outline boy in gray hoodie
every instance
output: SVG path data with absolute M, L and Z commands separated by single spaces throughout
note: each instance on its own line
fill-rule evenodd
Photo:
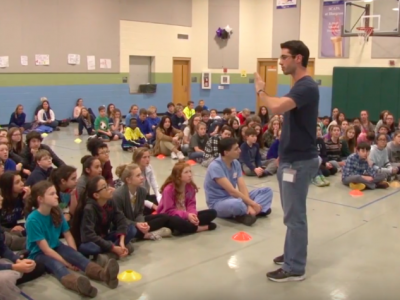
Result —
M 373 167 L 380 173 L 387 175 L 387 177 L 391 177 L 393 175 L 398 173 L 398 167 L 391 165 L 388 154 L 387 143 L 387 136 L 383 133 L 379 133 L 376 142 L 378 143 L 372 146 L 370 151 L 369 158 L 373 163 Z
M 393 140 L 387 144 L 388 157 L 390 162 L 392 166 L 400 167 L 400 131 L 396 131 L 393 136 Z

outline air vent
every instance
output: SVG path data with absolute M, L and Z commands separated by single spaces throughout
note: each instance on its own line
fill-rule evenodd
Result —
M 178 39 L 182 39 L 187 40 L 189 39 L 189 35 L 185 34 L 178 34 L 177 37 Z

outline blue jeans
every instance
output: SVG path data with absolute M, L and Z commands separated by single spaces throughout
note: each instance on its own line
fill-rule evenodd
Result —
M 217 211 L 217 216 L 221 218 L 233 218 L 238 216 L 242 216 L 247 214 L 247 206 L 242 199 L 236 198 L 228 198 L 221 200 L 217 201 L 211 208 Z M 272 203 L 273 193 L 270 188 L 266 187 L 267 188 L 260 188 L 253 190 L 249 192 L 249 197 L 257 203 L 262 206 L 261 212 L 266 213 L 270 208 Z
M 93 255 L 95 255 L 106 252 L 104 250 L 99 247 L 96 243 L 92 242 L 86 242 L 88 243 L 83 243 L 78 247 L 79 252 L 86 256 Z M 136 235 L 137 231 L 136 227 L 132 224 L 131 223 L 128 227 L 127 233 L 125 237 L 125 244 L 128 244 Z M 115 245 L 119 245 L 120 241 L 120 239 L 116 234 L 116 232 L 111 232 L 103 239 L 110 241 L 112 241 Z
M 80 253 L 68 246 L 61 243 L 57 248 L 53 249 L 55 251 L 66 261 L 72 265 L 78 268 L 84 273 L 90 261 Z M 70 272 L 62 263 L 51 257 L 44 254 L 45 253 L 41 253 L 36 256 L 35 261 L 43 264 L 48 272 L 51 273 L 59 280 L 70 273 Z
M 53 121 L 49 123 L 41 123 L 39 122 L 40 125 L 43 125 L 48 126 L 54 129 L 57 128 L 58 124 L 58 121 Z
M 194 151 L 196 152 L 192 152 L 188 155 L 189 159 L 195 160 L 199 159 L 203 159 L 204 157 L 204 152 L 198 151 L 200 152 Z
M 284 223 L 287 228 L 284 249 L 284 261 L 283 270 L 296 274 L 301 275 L 305 274 L 305 269 L 307 257 L 308 235 L 306 201 L 310 182 L 317 172 L 319 167 L 319 160 L 317 157 L 313 159 L 302 161 L 297 161 L 292 163 L 280 162 L 277 174 L 282 206 L 284 214 Z M 295 182 L 291 182 L 283 181 L 283 176 L 284 170 L 290 168 L 296 171 Z

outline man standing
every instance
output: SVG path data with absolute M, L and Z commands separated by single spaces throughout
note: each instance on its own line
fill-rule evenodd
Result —
M 255 74 L 255 88 L 262 105 L 266 106 L 273 114 L 284 114 L 284 119 L 279 148 L 279 166 L 277 174 L 282 205 L 284 213 L 284 223 L 287 228 L 284 249 L 284 254 L 274 259 L 274 264 L 283 265 L 279 270 L 267 273 L 267 278 L 276 282 L 300 281 L 305 279 L 305 271 L 307 256 L 308 234 L 306 208 L 306 200 L 310 181 L 318 169 L 319 165 L 318 155 L 316 147 L 316 121 L 318 116 L 319 94 L 318 84 L 307 73 L 307 66 L 309 58 L 309 49 L 302 41 L 289 41 L 281 44 L 280 65 L 284 74 L 292 76 L 294 84 L 289 93 L 281 98 L 268 96 L 264 90 L 265 84 L 259 74 Z

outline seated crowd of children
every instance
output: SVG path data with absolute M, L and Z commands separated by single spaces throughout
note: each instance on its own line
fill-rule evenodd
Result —
M 18 106 L 7 130 L 0 128 L 0 299 L 15 299 L 20 292 L 17 285 L 38 278 L 45 272 L 52 274 L 66 288 L 88 297 L 96 297 L 97 289 L 91 285 L 90 279 L 102 282 L 112 289 L 118 286 L 119 260 L 131 255 L 134 251 L 134 240 L 158 240 L 164 237 L 214 230 L 218 226 L 213 222 L 216 217 L 233 218 L 246 225 L 254 224 L 256 217 L 265 217 L 271 213 L 272 189 L 262 188 L 248 192 L 241 175 L 262 177 L 276 174 L 279 162 L 278 151 L 283 115 L 269 116 L 266 107 L 260 107 L 258 115 L 251 115 L 249 108 L 237 113 L 236 108 L 226 108 L 219 117 L 215 109 L 208 109 L 202 99 L 196 108 L 191 100 L 186 107 L 169 103 L 165 115 L 159 119 L 155 106 L 145 109 L 133 105 L 123 121 L 121 111 L 112 104 L 99 107 L 97 117 L 78 99 L 73 115 L 78 125 L 77 135 L 82 135 L 85 128 L 89 136 L 86 147 L 90 154 L 81 158 L 82 172 L 79 177 L 76 168 L 65 164 L 50 147 L 44 144 L 41 134 L 35 130 L 28 132 L 24 142 L 22 133 L 28 128 L 22 119 L 23 107 Z M 342 172 L 342 183 L 358 190 L 389 187 L 388 181 L 396 177 L 400 168 L 400 132 L 395 129 L 392 113 L 384 111 L 376 127 L 370 122 L 366 111 L 350 123 L 335 107 L 331 118 L 325 117 L 316 121 L 317 143 L 320 159 L 320 168 L 312 182 L 316 186 L 326 186 L 330 184 L 326 177 Z M 184 161 L 185 156 L 207 168 L 206 183 L 209 188 L 206 192 L 207 210 L 198 211 L 196 207 L 196 195 L 199 189 L 193 180 L 190 164 Z M 160 189 L 149 159 L 153 156 L 163 155 L 179 160 L 174 167 Z M 122 149 L 133 153 L 132 162 L 115 168 L 118 179 L 114 180 L 107 142 L 120 140 Z M 39 121 L 53 127 L 54 115 L 44 99 Z

